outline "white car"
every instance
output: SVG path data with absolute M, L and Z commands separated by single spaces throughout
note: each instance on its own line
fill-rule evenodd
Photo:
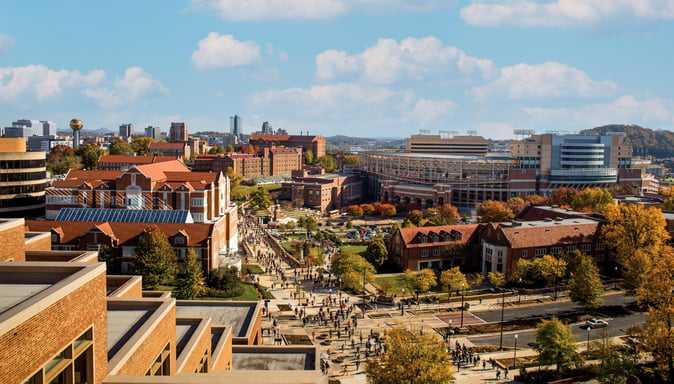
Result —
M 586 326 L 589 328 L 601 328 L 606 327 L 608 326 L 608 322 L 604 320 L 598 319 L 591 319 L 586 321 Z

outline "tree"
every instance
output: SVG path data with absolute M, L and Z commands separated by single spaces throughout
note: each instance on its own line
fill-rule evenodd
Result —
M 546 197 L 539 195 L 529 195 L 524 197 L 524 200 L 528 203 L 532 205 L 543 205 L 548 203 L 548 199 Z
M 426 268 L 418 272 L 415 277 L 415 283 L 414 285 L 417 291 L 421 293 L 427 292 L 437 285 L 437 278 L 435 273 L 432 269 Z
M 363 214 L 364 215 L 369 216 L 374 214 L 375 213 L 375 209 L 373 205 L 371 204 L 364 204 L 360 205 L 361 210 L 362 208 Z
M 421 221 L 423 218 L 423 213 L 419 210 L 411 210 L 408 214 L 407 218 L 410 222 L 416 226 L 420 226 L 421 225 Z
M 453 379 L 451 367 L 451 358 L 442 340 L 431 333 L 420 334 L 403 329 L 392 329 L 387 333 L 385 341 L 386 348 L 383 354 L 379 357 L 369 360 L 366 367 L 368 382 L 372 384 L 447 384 Z
M 488 281 L 495 287 L 497 288 L 503 286 L 505 283 L 505 276 L 500 272 L 488 272 L 487 277 Z
M 334 274 L 342 279 L 343 287 L 348 290 L 359 291 L 363 289 L 363 282 L 371 281 L 375 272 L 375 268 L 365 259 L 361 256 L 349 253 L 342 254 L 332 263 L 331 270 Z
M 149 151 L 149 145 L 153 142 L 152 138 L 144 136 L 137 136 L 132 138 L 131 147 L 136 154 L 141 155 L 146 155 Z
M 212 271 L 209 275 L 207 281 L 209 287 L 219 290 L 224 291 L 233 292 L 237 291 L 240 287 L 241 283 L 239 276 L 239 270 L 235 267 L 230 267 L 228 268 L 219 268 Z
M 344 155 L 342 161 L 344 165 L 352 166 L 357 166 L 359 163 L 359 157 L 356 155 Z
M 513 273 L 513 280 L 516 281 L 522 280 L 524 283 L 532 285 L 549 285 L 553 283 L 558 282 L 566 275 L 566 261 L 550 255 L 546 255 L 542 257 L 531 259 L 517 259 Z
M 363 216 L 364 211 L 363 210 L 359 205 L 351 205 L 353 206 L 349 206 L 347 209 L 348 214 L 352 216 Z
M 135 152 L 133 148 L 130 144 L 125 141 L 121 140 L 117 140 L 111 144 L 109 150 L 110 154 L 115 155 L 133 155 Z
M 176 272 L 177 266 L 175 253 L 165 234 L 156 228 L 148 228 L 141 236 L 135 250 L 134 273 L 143 276 L 143 286 L 148 289 L 153 289 L 162 283 L 173 281 Z
M 304 154 L 304 158 L 305 164 L 311 165 L 312 164 L 316 161 L 315 160 L 314 154 L 312 150 L 306 150 Z
M 377 269 L 381 267 L 385 262 L 388 257 L 388 253 L 383 237 L 377 237 L 369 243 L 364 255 L 367 261 L 371 263 Z
M 65 174 L 71 169 L 79 169 L 81 165 L 79 159 L 72 148 L 64 145 L 57 145 L 49 152 L 46 159 L 47 161 L 47 168 L 52 174 L 57 175 Z
M 451 225 L 457 223 L 461 217 L 457 208 L 452 205 L 448 203 L 444 203 L 437 210 L 437 215 L 434 221 L 434 225 Z
M 322 168 L 327 172 L 334 172 L 337 168 L 337 163 L 335 159 L 332 155 L 327 154 L 318 159 L 318 161 Z
M 638 351 L 627 343 L 623 346 L 608 345 L 602 354 L 601 358 L 602 362 L 598 379 L 600 383 L 607 384 L 616 384 L 639 383 L 638 378 L 636 381 L 637 366 L 640 357 Z
M 235 149 L 233 145 L 231 144 L 229 144 L 226 149 L 226 153 L 234 153 L 235 151 Z
M 571 206 L 572 202 L 579 191 L 577 189 L 565 187 L 562 187 L 555 190 L 552 194 L 550 198 L 550 203 L 554 205 L 565 206 Z
M 586 188 L 576 194 L 571 203 L 572 208 L 576 210 L 594 212 L 602 212 L 607 206 L 613 202 L 613 196 L 608 190 L 601 188 Z
M 308 234 L 310 234 L 314 232 L 318 229 L 318 224 L 314 218 L 310 216 L 303 216 L 298 219 L 298 225 L 306 230 Z
M 208 152 L 210 154 L 224 154 L 225 152 L 225 150 L 223 146 L 217 145 L 215 146 L 210 148 Z
M 91 170 L 96 168 L 100 158 L 105 152 L 104 150 L 96 145 L 90 144 L 84 144 L 77 149 L 76 154 L 80 157 L 82 165 L 87 169 Z
M 395 206 L 391 204 L 385 203 L 386 204 L 381 204 L 381 215 L 385 217 L 392 217 L 396 215 L 397 213 Z
M 459 291 L 457 290 L 468 288 L 469 285 L 466 276 L 460 271 L 459 267 L 453 267 L 453 268 L 443 271 L 440 276 L 440 283 L 444 290 L 448 292 L 448 297 L 451 296 L 451 291 L 454 290 Z
M 626 288 L 635 289 L 641 285 L 641 280 L 646 269 L 655 256 L 659 255 L 669 237 L 666 228 L 666 223 L 661 211 L 657 208 L 644 206 L 636 204 L 609 204 L 603 212 L 607 222 L 603 225 L 601 234 L 605 244 L 611 249 L 615 250 L 619 262 L 623 268 L 623 272 Z
M 593 259 L 589 256 L 581 254 L 577 261 L 573 275 L 570 282 L 570 299 L 575 302 L 589 309 L 599 308 L 603 300 L 602 296 L 604 292 L 604 288 L 596 265 Z
M 505 222 L 513 220 L 515 216 L 513 212 L 505 203 L 498 201 L 488 200 L 481 203 L 478 208 L 477 213 L 482 223 L 497 222 Z
M 557 371 L 565 369 L 573 365 L 579 365 L 581 361 L 580 355 L 576 351 L 574 338 L 570 328 L 555 317 L 551 319 L 542 321 L 537 328 L 536 333 L 536 349 L 539 354 L 539 364 L 544 365 L 557 364 Z
M 516 215 L 517 215 L 522 211 L 528 206 L 528 204 L 523 198 L 519 197 L 512 197 L 506 203 L 509 209 Z
M 202 296 L 206 293 L 206 288 L 202 272 L 202 266 L 200 261 L 193 249 L 189 249 L 186 255 L 185 264 L 185 269 L 183 273 L 181 273 L 176 283 L 176 296 L 180 299 L 193 299 Z
M 269 208 L 271 204 L 271 199 L 268 191 L 262 187 L 258 187 L 251 195 L 250 203 L 252 208 L 259 210 L 265 210 Z

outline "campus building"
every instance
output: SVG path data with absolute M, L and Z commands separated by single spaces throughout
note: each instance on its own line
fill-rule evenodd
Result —
M 106 264 L 98 262 L 97 252 L 83 251 L 51 251 L 48 233 L 23 232 L 23 219 L 0 221 L 0 238 L 24 239 L 11 249 L 13 262 L 0 262 L 0 382 L 10 384 L 79 383 L 104 384 L 233 384 L 250 383 L 287 384 L 300 382 L 311 384 L 327 383 L 327 378 L 318 371 L 318 355 L 315 346 L 279 346 L 261 345 L 262 302 L 196 301 L 182 301 L 171 298 L 170 293 L 143 291 L 141 276 L 106 275 Z
M 121 155 L 102 155 L 97 164 L 96 168 L 100 170 L 118 170 L 125 171 L 134 166 L 177 160 L 177 157 L 173 156 L 165 156 L 151 155 L 143 156 Z
M 474 271 L 479 270 L 479 259 L 473 256 L 479 253 L 480 246 L 479 235 L 483 226 L 479 224 L 459 224 L 457 225 L 399 228 L 390 241 L 390 253 L 393 261 L 404 270 L 418 270 L 429 268 L 436 270 L 443 270 L 458 266 L 465 271 Z
M 43 216 L 45 211 L 45 189 L 48 184 L 46 169 L 46 152 L 26 152 L 26 138 L 0 138 L 0 217 L 34 217 Z
M 188 133 L 187 124 L 184 122 L 172 122 L 170 126 L 169 133 L 169 138 L 168 136 L 170 142 L 186 142 L 188 139 Z
M 339 209 L 360 201 L 364 198 L 363 181 L 360 176 L 356 175 L 328 174 L 309 175 L 307 171 L 297 171 L 293 173 L 291 181 L 283 182 L 280 198 L 286 200 L 290 200 L 294 207 L 305 207 L 315 209 L 325 213 L 330 210 Z
M 297 171 L 302 169 L 302 150 L 299 148 L 275 147 L 262 148 L 257 154 L 236 153 L 213 155 L 205 155 L 197 157 L 194 162 L 193 169 L 197 171 L 227 172 L 230 168 L 234 175 L 246 179 L 275 176 L 282 177 L 290 177 L 293 171 Z
M 409 136 L 411 137 L 406 141 L 406 148 L 408 152 L 413 153 L 447 154 L 450 155 L 471 155 L 482 156 L 486 155 L 489 149 L 489 141 L 480 136 L 456 136 L 442 135 L 418 134 Z
M 230 180 L 221 173 L 209 172 L 192 172 L 179 160 L 132 166 L 127 171 L 115 170 L 96 170 L 92 171 L 70 170 L 63 180 L 54 180 L 51 187 L 47 188 L 47 218 L 54 219 L 61 209 L 74 207 L 140 209 L 163 210 L 189 210 L 195 222 L 212 222 L 236 209 L 230 201 Z
M 184 142 L 153 142 L 149 144 L 148 150 L 149 154 L 153 155 L 162 156 L 168 156 L 177 158 L 185 160 L 191 159 L 192 149 L 189 143 L 186 141 Z
M 312 152 L 315 159 L 325 156 L 326 152 L 326 141 L 325 137 L 318 135 L 291 135 L 283 134 L 261 133 L 253 133 L 249 139 L 249 144 L 253 145 L 256 147 L 263 147 L 280 146 L 302 148 L 304 155 L 308 151 Z

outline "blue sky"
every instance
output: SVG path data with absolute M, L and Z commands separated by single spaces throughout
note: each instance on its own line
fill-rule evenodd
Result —
M 257 129 L 265 119 L 288 131 L 375 137 L 406 136 L 421 129 L 464 132 L 471 129 L 491 138 L 509 138 L 514 128 L 573 131 L 607 123 L 633 123 L 659 129 L 674 128 L 674 0 L 477 0 L 229 0 L 57 1 L 4 0 L 0 17 L 0 124 L 7 125 L 17 118 L 47 119 L 64 128 L 71 117 L 81 117 L 88 128 L 112 128 L 126 122 L 135 123 L 137 131 L 150 124 L 166 128 L 171 120 L 187 121 L 191 130 L 228 130 L 230 114 L 242 115 L 246 133 Z

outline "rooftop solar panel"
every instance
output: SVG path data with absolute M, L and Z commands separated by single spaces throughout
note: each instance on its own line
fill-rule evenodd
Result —
M 59 212 L 55 220 L 58 221 L 83 222 L 132 222 L 155 223 L 192 223 L 191 216 L 187 210 L 138 210 L 116 209 L 80 208 L 62 208 Z

